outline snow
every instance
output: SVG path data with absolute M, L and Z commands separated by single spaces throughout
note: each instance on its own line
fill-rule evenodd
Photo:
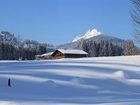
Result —
M 0 105 L 140 105 L 140 56 L 120 56 L 116 57 L 97 57 L 89 58 L 67 59 L 48 60 L 32 61 L 0 61 Z M 8 87 L 7 84 L 9 77 L 11 80 L 11 87 Z
M 63 53 L 64 54 L 86 54 L 87 56 L 88 53 L 82 50 L 76 49 L 56 49 L 59 51 Z
M 53 54 L 53 52 L 49 52 L 49 53 L 42 54 L 41 56 L 49 56 Z
M 82 36 L 78 36 L 75 38 L 74 39 L 72 42 L 74 42 L 78 41 L 82 39 L 88 39 L 95 36 L 101 35 L 102 33 L 97 31 L 97 29 L 91 29 L 93 30 L 89 30 Z

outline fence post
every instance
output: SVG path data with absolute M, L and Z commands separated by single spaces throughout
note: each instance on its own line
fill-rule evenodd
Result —
M 8 87 L 11 87 L 11 79 L 8 79 Z

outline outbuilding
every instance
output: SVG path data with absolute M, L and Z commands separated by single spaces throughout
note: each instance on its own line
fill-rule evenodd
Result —
M 41 55 L 36 55 L 36 59 L 38 60 L 47 59 L 52 59 L 52 56 L 53 52 L 48 52 L 50 53 L 46 53 Z

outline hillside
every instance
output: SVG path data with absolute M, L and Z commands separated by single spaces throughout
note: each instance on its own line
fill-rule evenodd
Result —
M 139 105 L 140 103 L 140 56 L 122 56 L 118 57 L 101 57 L 91 58 L 69 59 L 50 60 L 42 61 L 0 61 L 0 104 L 3 105 L 62 105 L 81 105 L 79 104 L 90 105 Z M 10 77 L 11 81 L 11 87 L 7 87 L 7 82 Z
M 38 41 L 26 39 L 26 40 L 19 37 L 17 37 L 13 34 L 7 31 L 0 31 L 0 42 L 6 43 L 10 45 L 12 45 L 16 47 L 21 47 L 26 48 L 35 49 L 38 47 L 36 46 L 42 45 L 46 47 L 46 49 L 51 50 L 49 49 L 54 49 L 54 46 L 50 44 L 46 43 L 39 43 Z

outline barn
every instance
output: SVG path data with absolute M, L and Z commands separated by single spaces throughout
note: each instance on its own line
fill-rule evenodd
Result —
M 53 60 L 54 59 L 65 58 L 76 58 L 87 57 L 88 55 L 88 53 L 82 50 L 76 49 L 57 49 L 52 55 Z

